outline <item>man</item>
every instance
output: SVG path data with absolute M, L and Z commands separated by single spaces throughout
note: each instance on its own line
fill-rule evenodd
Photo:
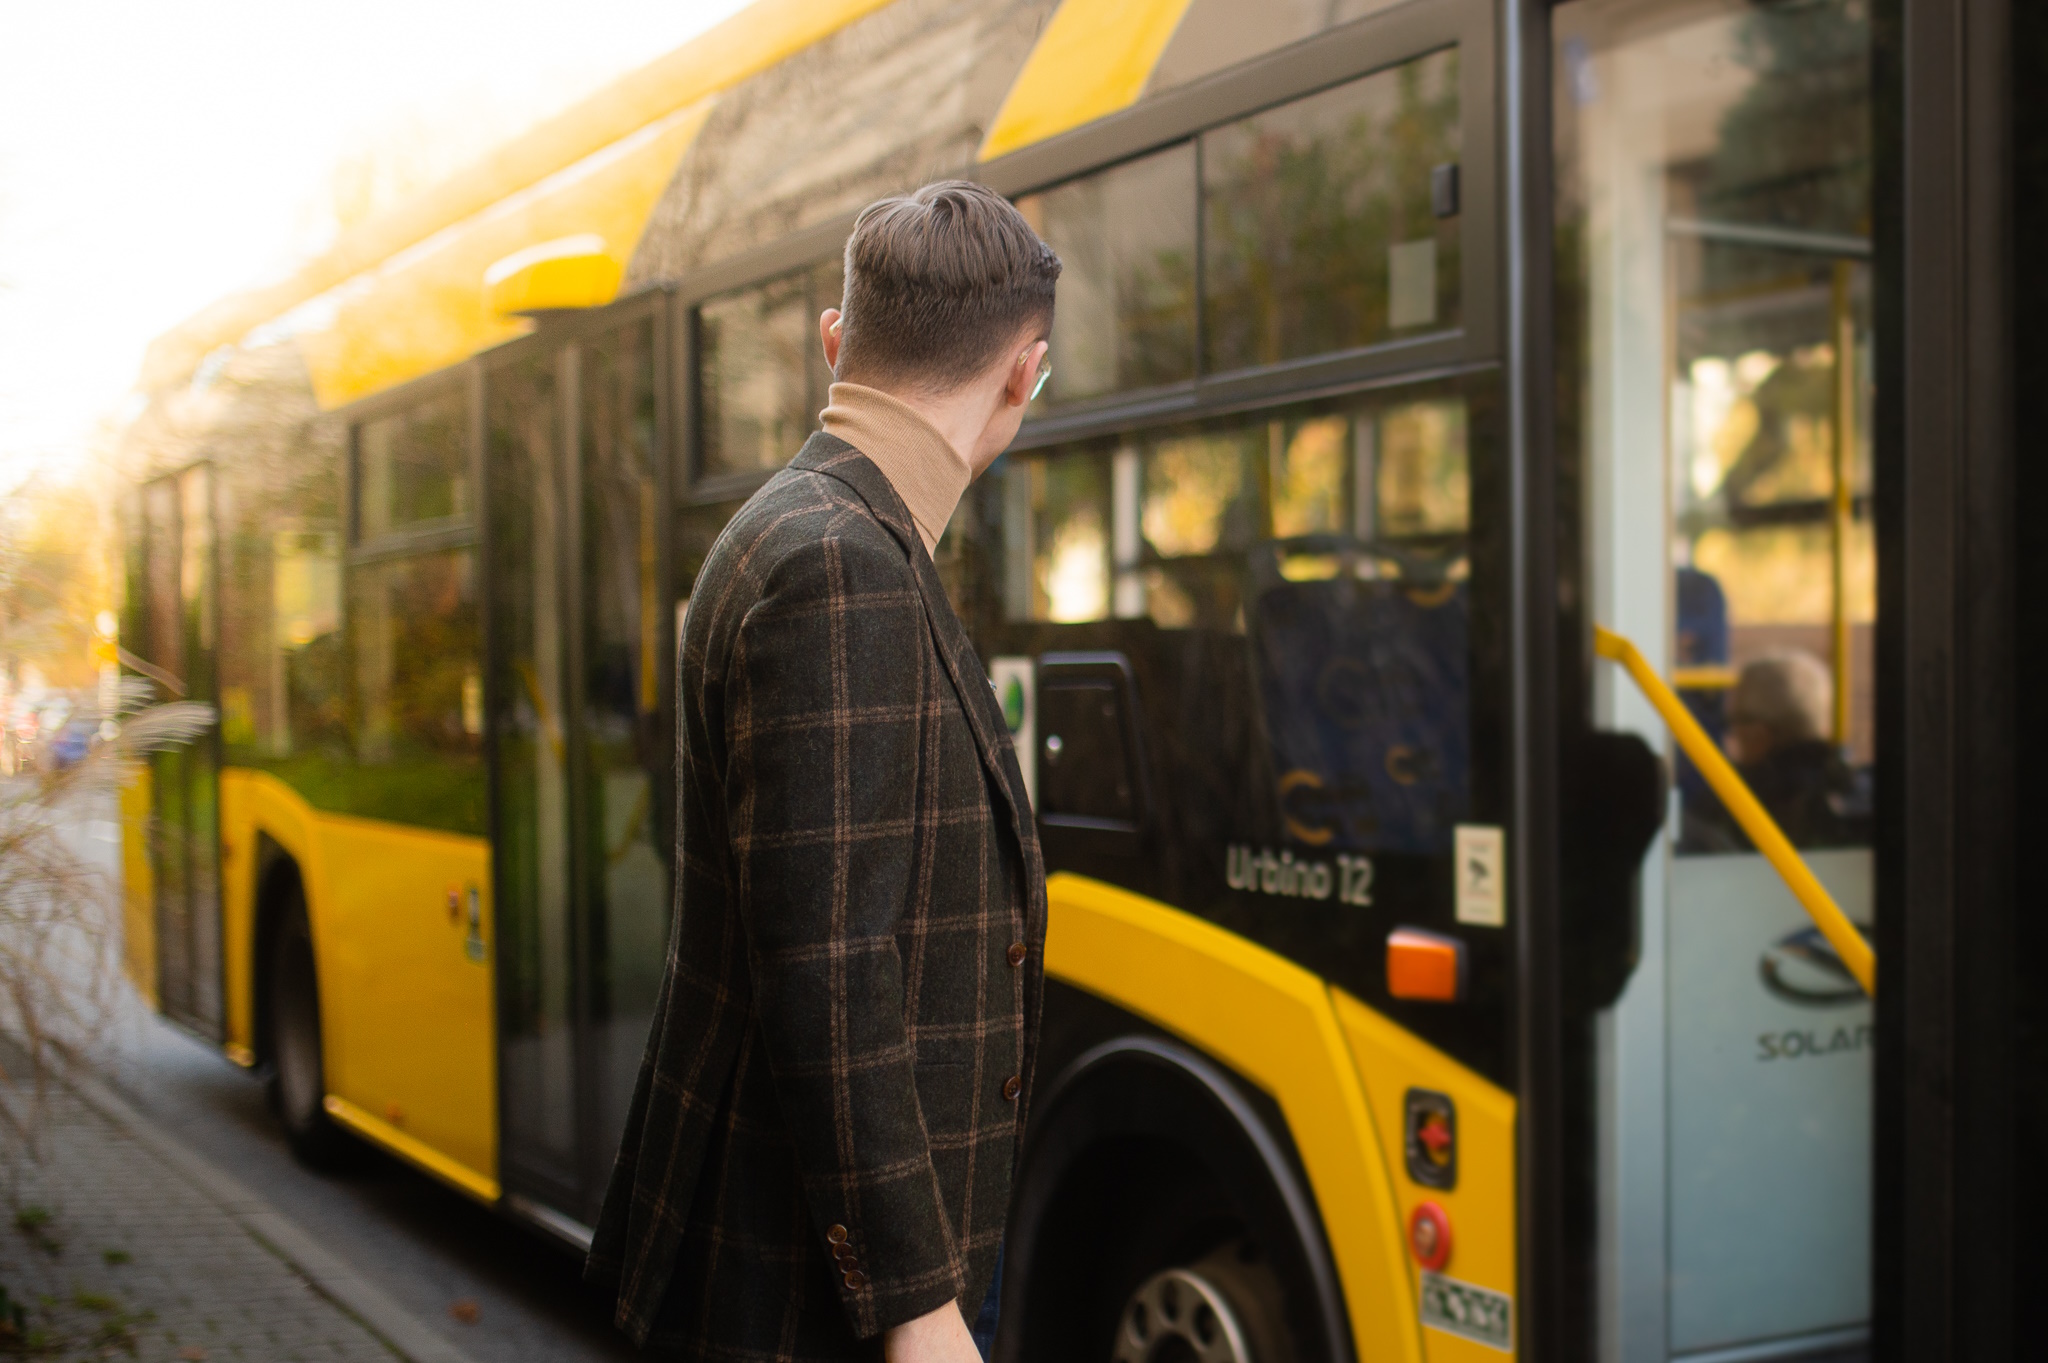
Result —
M 975 184 L 948 181 L 865 209 L 846 246 L 844 308 L 820 316 L 820 340 L 836 378 L 823 426 L 721 534 L 693 588 L 680 655 L 676 912 L 662 993 L 587 1272 L 616 1289 L 616 1323 L 663 1357 L 726 1360 L 886 1359 L 890 1363 L 980 1363 L 970 1324 L 991 1294 L 1037 1038 L 1045 915 L 1043 873 L 1021 776 L 991 687 L 934 570 L 931 553 L 964 490 L 1011 442 L 1044 371 L 1059 262 L 1006 200 Z

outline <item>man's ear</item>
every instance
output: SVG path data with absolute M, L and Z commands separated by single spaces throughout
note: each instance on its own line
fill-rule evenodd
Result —
M 1042 338 L 1031 343 L 1011 364 L 1006 381 L 1004 394 L 1007 406 L 1024 407 L 1030 400 L 1041 368 L 1049 351 L 1049 342 Z
M 837 308 L 827 308 L 821 314 L 819 320 L 819 331 L 824 357 L 828 368 L 836 374 L 838 359 L 842 336 L 842 314 Z

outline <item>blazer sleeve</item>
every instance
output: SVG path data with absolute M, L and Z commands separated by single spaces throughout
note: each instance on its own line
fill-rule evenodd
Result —
M 915 1084 L 914 1055 L 904 1024 L 905 989 L 896 933 L 914 883 L 921 706 L 942 680 L 915 582 L 898 547 L 828 537 L 793 551 L 769 570 L 761 595 L 739 627 L 726 684 L 728 833 L 739 883 L 735 897 L 747 937 L 756 1014 L 785 1124 L 793 1142 L 820 1249 L 835 1256 L 841 1302 L 856 1337 L 868 1338 L 961 1296 L 966 1274 L 944 1208 Z

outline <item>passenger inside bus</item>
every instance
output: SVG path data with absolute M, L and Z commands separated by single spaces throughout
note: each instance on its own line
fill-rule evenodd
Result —
M 1818 848 L 1858 845 L 1869 840 L 1857 780 L 1826 735 L 1833 698 L 1833 682 L 1826 665 L 1809 653 L 1793 649 L 1754 660 L 1743 667 L 1728 699 L 1728 731 L 1725 746 L 1745 782 L 1795 847 Z M 1682 850 L 1696 852 L 1748 851 L 1753 846 L 1724 805 L 1710 793 L 1703 799 L 1687 800 Z

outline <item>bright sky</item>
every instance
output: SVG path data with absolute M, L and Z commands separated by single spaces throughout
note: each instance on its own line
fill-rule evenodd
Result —
M 148 341 L 222 295 L 289 271 L 331 239 L 334 167 L 367 154 L 445 170 L 744 7 L 745 0 L 354 0 L 342 7 L 263 0 L 0 0 L 0 494 L 37 467 L 78 468 L 98 428 L 122 415 Z

